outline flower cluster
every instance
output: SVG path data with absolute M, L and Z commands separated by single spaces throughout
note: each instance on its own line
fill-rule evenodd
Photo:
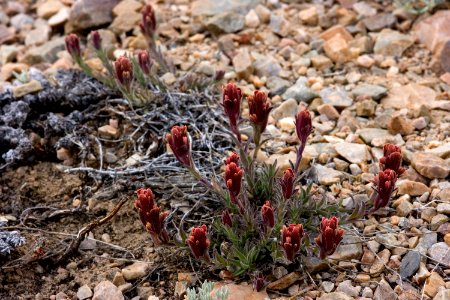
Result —
M 271 238 L 281 228 L 281 241 L 279 245 L 284 251 L 286 259 L 293 262 L 300 250 L 304 234 L 303 224 L 288 222 L 297 218 L 292 215 L 289 219 L 289 208 L 298 205 L 298 196 L 295 189 L 299 164 L 308 138 L 312 131 L 312 122 L 310 113 L 306 110 L 301 111 L 296 115 L 295 122 L 296 132 L 300 142 L 297 152 L 297 160 L 294 166 L 285 170 L 282 177 L 277 180 L 280 197 L 273 196 L 274 190 L 266 183 L 259 181 L 256 176 L 261 173 L 255 169 L 255 152 L 262 146 L 261 136 L 267 125 L 272 106 L 266 94 L 261 91 L 256 91 L 247 98 L 249 109 L 249 122 L 253 127 L 253 139 L 249 139 L 255 144 L 254 157 L 250 157 L 248 153 L 248 145 L 243 144 L 240 137 L 239 124 L 245 121 L 241 119 L 242 91 L 233 83 L 229 83 L 222 88 L 222 99 L 221 104 L 229 122 L 231 133 L 235 138 L 240 155 L 233 151 L 224 161 L 225 165 L 224 182 L 227 190 L 218 189 L 197 171 L 191 156 L 190 147 L 186 126 L 174 126 L 167 136 L 167 140 L 177 160 L 184 166 L 202 183 L 226 199 L 230 200 L 222 213 L 219 223 L 231 241 L 249 235 L 244 231 L 253 228 L 263 228 L 264 241 L 256 244 L 270 243 L 280 238 Z M 337 218 L 330 218 L 329 224 L 322 220 L 320 233 L 316 240 L 322 258 L 332 254 L 342 238 L 344 231 L 338 228 Z M 207 226 L 203 225 L 192 230 L 187 242 L 196 258 L 206 258 L 210 243 L 206 236 Z M 248 261 L 241 264 L 249 266 L 255 258 L 249 254 Z M 252 254 L 257 253 L 257 245 L 253 249 L 242 250 Z M 273 178 L 269 171 L 265 175 L 267 179 Z M 269 189 L 267 193 L 261 192 L 261 188 Z M 267 195 L 263 202 L 257 198 Z M 254 208 L 259 207 L 260 218 Z M 334 228 L 333 234 L 330 234 L 330 228 Z M 243 257 L 241 252 L 235 257 Z M 239 250 L 232 248 L 231 253 Z M 285 222 L 291 224 L 284 227 Z M 217 252 L 215 257 L 221 257 Z M 242 244 L 249 244 L 246 240 Z M 301 194 L 305 195 L 304 188 Z
M 230 123 L 230 127 L 232 131 L 237 137 L 240 141 L 240 135 L 238 126 L 238 122 L 240 117 L 241 102 L 242 98 L 242 94 L 241 89 L 237 87 L 234 83 L 229 83 L 223 87 L 222 105 L 224 109 L 225 114 L 228 118 Z
M 156 21 L 155 12 L 151 4 L 147 4 L 141 9 L 142 19 L 139 25 L 141 30 L 145 37 L 146 36 L 152 38 L 156 30 L 157 25 Z
M 130 59 L 125 56 L 120 56 L 116 61 L 114 64 L 115 68 L 115 71 L 116 79 L 120 85 L 126 88 L 128 88 L 130 85 L 133 79 L 133 71 L 132 64 L 130 60 Z
M 272 106 L 267 96 L 264 92 L 260 91 L 254 91 L 254 93 L 247 97 L 249 108 L 249 118 L 253 126 L 255 132 L 254 135 L 254 140 L 256 145 L 259 145 L 261 135 L 265 129 L 267 125 L 270 111 L 272 110 Z
M 401 167 L 402 159 L 402 155 L 401 148 L 395 145 L 390 144 L 386 144 L 384 147 L 384 156 L 380 160 L 380 166 L 381 170 L 375 177 L 373 181 L 375 187 L 375 191 L 373 198 L 373 207 L 369 212 L 374 212 L 378 210 L 383 207 L 387 206 L 390 200 L 395 189 L 395 185 L 397 180 L 399 176 L 405 172 L 405 168 Z
M 290 261 L 294 261 L 296 254 L 300 251 L 301 241 L 304 235 L 303 224 L 291 224 L 288 226 L 283 226 L 283 229 L 281 230 L 282 236 L 281 245 L 284 251 L 286 258 Z
M 187 126 L 175 126 L 171 128 L 171 133 L 166 134 L 166 138 L 169 144 L 172 151 L 178 160 L 183 166 L 188 167 L 192 167 L 192 161 L 190 152 L 190 148 L 189 139 L 187 133 Z
M 138 210 L 139 215 L 142 222 L 146 229 L 150 234 L 152 239 L 157 246 L 163 243 L 167 243 L 169 239 L 167 232 L 165 228 L 164 221 L 168 214 L 168 212 L 162 212 L 155 202 L 153 193 L 151 189 L 144 189 L 142 188 L 137 190 L 137 199 L 135 202 L 135 206 Z
M 69 35 L 65 37 L 65 42 L 66 48 L 67 50 L 74 60 L 78 62 L 81 58 L 81 53 L 80 42 L 78 36 L 75 34 L 69 34 Z
M 208 251 L 210 245 L 210 241 L 207 237 L 207 228 L 206 224 L 201 226 L 192 228 L 191 232 L 187 240 L 187 243 L 189 246 L 196 259 L 198 259 L 202 258 L 206 260 L 209 260 L 209 256 Z
M 238 198 L 241 191 L 241 187 L 242 179 L 244 172 L 238 164 L 239 157 L 236 153 L 232 153 L 225 161 L 226 164 L 225 169 L 224 179 L 229 192 L 230 198 L 233 204 L 239 204 L 239 200 Z
M 275 223 L 274 210 L 271 205 L 270 202 L 271 201 L 266 201 L 264 205 L 262 206 L 261 213 L 264 225 L 267 227 L 271 228 L 274 227 Z
M 319 236 L 315 238 L 315 243 L 319 246 L 320 250 L 320 258 L 323 259 L 330 255 L 334 253 L 337 247 L 342 240 L 344 233 L 343 229 L 338 228 L 339 221 L 336 217 L 332 217 L 328 219 L 323 217 L 320 225 L 320 229 Z

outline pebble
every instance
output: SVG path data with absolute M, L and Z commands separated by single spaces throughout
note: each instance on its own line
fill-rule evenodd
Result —
M 383 272 L 390 259 L 391 253 L 388 249 L 385 249 L 380 252 L 376 255 L 378 256 L 375 261 L 370 268 L 370 273 L 372 276 L 380 273 Z
M 338 119 L 340 115 L 338 111 L 332 105 L 328 104 L 323 104 L 317 107 L 318 112 L 322 115 L 324 115 L 330 120 L 336 120 Z
M 109 281 L 101 281 L 94 289 L 94 294 L 92 300 L 124 300 L 124 296 L 122 294 L 114 284 Z
M 247 49 L 243 48 L 242 50 L 241 48 L 233 58 L 232 62 L 235 69 L 236 74 L 241 78 L 248 78 L 253 73 L 253 69 L 252 60 L 250 56 L 249 52 Z
M 251 285 L 243 284 L 239 284 L 239 285 L 232 283 L 228 284 L 216 284 L 212 293 L 213 293 L 223 287 L 227 289 L 228 293 L 228 299 L 243 299 L 266 300 L 270 298 L 265 290 L 263 290 L 259 292 L 254 291 L 252 286 Z
M 32 80 L 29 82 L 13 88 L 13 95 L 15 98 L 19 98 L 24 96 L 28 94 L 37 92 L 43 89 L 43 88 L 40 82 L 36 80 Z
M 356 112 L 357 116 L 364 117 L 370 117 L 374 115 L 375 113 L 376 108 L 377 104 L 376 102 L 372 100 L 367 99 L 356 103 Z
M 285 93 L 282 96 L 283 99 L 288 99 L 292 98 L 299 102 L 302 101 L 309 103 L 316 97 L 318 96 L 313 90 L 308 87 L 307 86 L 307 79 L 304 77 L 300 77 L 296 82 L 294 85 L 287 89 Z
M 270 17 L 269 28 L 275 33 L 283 37 L 287 36 L 289 32 L 290 28 L 290 24 L 283 16 L 272 13 Z
M 374 300 L 380 300 L 393 299 L 397 299 L 397 295 L 386 280 L 382 279 L 381 282 L 380 280 L 374 294 Z
M 388 90 L 384 87 L 379 85 L 365 84 L 367 83 L 361 83 L 351 91 L 355 98 L 356 97 L 367 96 L 371 97 L 374 100 L 379 100 L 386 95 L 387 91 Z
M 336 289 L 336 292 L 341 292 L 351 297 L 357 297 L 360 293 L 362 288 L 360 287 L 362 286 L 353 286 L 352 284 L 352 280 L 346 280 L 342 282 L 341 282 Z
M 424 184 L 423 183 L 409 180 L 401 180 L 398 186 L 398 194 L 400 195 L 404 195 L 406 194 L 412 196 L 418 196 L 422 195 L 427 192 L 430 192 L 430 188 L 429 188 Z
M 394 116 L 389 120 L 388 125 L 388 129 L 390 133 L 396 135 L 394 134 L 408 135 L 414 132 L 414 126 L 411 121 L 412 120 L 408 120 L 406 117 L 399 115 L 396 116 Z
M 325 88 L 320 92 L 320 96 L 325 104 L 329 104 L 337 108 L 345 108 L 350 106 L 353 104 L 353 100 L 348 96 L 344 89 L 340 88 Z
M 445 286 L 445 283 L 441 276 L 436 272 L 431 272 L 431 276 L 427 278 L 424 287 L 424 293 L 430 297 L 434 297 L 437 293 L 440 287 Z
M 323 295 L 319 298 L 317 299 L 322 300 L 351 300 L 355 299 L 351 297 L 342 292 L 331 292 L 333 293 L 328 293 Z
M 404 279 L 408 278 L 415 274 L 418 269 L 420 265 L 421 256 L 419 252 L 415 251 L 408 251 L 408 252 L 402 259 L 399 272 L 401 277 Z
M 47 19 L 54 15 L 64 7 L 66 7 L 58 0 L 52 0 L 44 2 L 37 7 L 37 15 L 41 18 Z
M 334 289 L 335 285 L 333 282 L 327 281 L 323 281 L 321 285 L 323 289 L 326 293 L 329 293 Z
M 418 173 L 430 179 L 439 178 L 444 178 L 448 176 L 450 171 L 448 165 L 445 160 L 439 157 L 432 154 L 423 153 L 419 152 L 413 155 L 411 162 L 411 164 L 415 169 Z
M 48 25 L 52 27 L 58 26 L 66 22 L 69 18 L 70 12 L 70 8 L 66 7 L 64 7 L 61 9 L 55 14 L 51 17 L 50 17 L 48 21 Z
M 294 283 L 302 278 L 301 274 L 298 272 L 292 272 L 288 274 L 277 280 L 270 283 L 267 287 L 268 288 L 274 290 L 281 290 L 285 289 L 294 284 Z
M 369 153 L 366 145 L 353 143 L 341 142 L 343 143 L 339 143 L 335 144 L 335 149 L 337 153 L 351 163 L 356 164 L 363 163 L 361 162 L 366 162 L 369 158 Z
M 219 35 L 223 33 L 234 33 L 239 31 L 243 29 L 245 25 L 245 19 L 242 15 L 232 12 L 223 12 L 216 15 L 207 20 L 205 24 L 206 28 L 215 35 Z
M 386 56 L 401 56 L 405 50 L 411 46 L 414 42 L 414 38 L 408 35 L 400 33 L 396 31 L 388 29 L 383 29 L 379 34 L 376 39 L 374 47 L 374 53 Z
M 253 67 L 256 75 L 260 77 L 266 77 L 277 76 L 281 73 L 282 69 L 278 61 L 273 57 L 269 55 L 254 55 L 254 53 L 251 53 L 254 58 Z M 296 97 L 290 97 L 284 98 L 283 96 L 283 99 L 294 98 Z
M 445 300 L 450 299 L 450 289 L 446 289 L 438 291 L 438 293 L 434 296 L 433 300 Z
M 71 8 L 68 22 L 65 27 L 65 31 L 68 32 L 79 31 L 92 28 L 111 23 L 113 19 L 112 9 L 121 1 L 119 0 L 76 0 Z
M 341 172 L 328 167 L 323 166 L 319 164 L 318 164 L 314 166 L 316 171 L 318 180 L 320 184 L 327 185 L 331 185 L 340 182 L 344 174 Z
M 428 251 L 429 256 L 438 262 L 441 263 L 445 265 L 450 265 L 450 247 L 444 242 L 440 242 L 431 246 L 429 250 Z
M 257 28 L 260 24 L 260 20 L 258 16 L 258 15 L 254 9 L 251 9 L 247 14 L 245 17 L 245 23 L 246 27 L 253 28 Z
M 108 124 L 109 125 L 105 125 L 98 128 L 98 132 L 99 136 L 106 138 L 115 139 L 119 137 L 120 135 L 120 133 L 118 129 Z
M 330 259 L 343 260 L 348 260 L 355 259 L 359 260 L 363 254 L 362 244 L 361 243 L 359 238 L 354 236 L 346 235 L 345 234 L 342 241 L 336 250 L 334 254 L 329 257 Z
M 129 281 L 137 279 L 142 277 L 146 275 L 150 267 L 149 263 L 137 262 L 126 267 L 121 270 L 123 276 L 125 280 Z
M 89 298 L 93 296 L 93 292 L 92 291 L 89 287 L 88 285 L 84 285 L 80 287 L 77 292 L 77 297 L 79 300 L 83 300 Z

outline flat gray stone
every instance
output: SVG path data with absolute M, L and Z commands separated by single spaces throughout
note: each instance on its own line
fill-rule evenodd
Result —
M 402 259 L 400 266 L 400 274 L 403 279 L 409 278 L 411 276 L 415 274 L 418 269 L 420 265 L 420 260 L 421 256 L 419 252 L 415 251 L 409 251 Z
M 195 16 L 203 15 L 212 16 L 221 13 L 225 11 L 231 11 L 240 13 L 244 15 L 252 8 L 256 7 L 257 5 L 261 3 L 261 0 L 202 0 L 198 0 L 193 2 L 191 7 L 192 15 Z
M 369 96 L 374 100 L 379 100 L 387 94 L 387 89 L 384 87 L 379 85 L 375 85 L 363 83 L 357 86 L 352 90 L 352 94 L 356 97 L 363 96 Z

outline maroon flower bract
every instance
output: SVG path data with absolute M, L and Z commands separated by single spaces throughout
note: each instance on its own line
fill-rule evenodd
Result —
M 124 87 L 128 87 L 131 83 L 133 79 L 133 73 L 132 64 L 130 60 L 125 56 L 120 56 L 115 62 L 114 67 L 115 65 L 115 73 L 117 81 Z
M 191 232 L 186 242 L 189 246 L 196 259 L 204 258 L 204 259 L 208 260 L 209 258 L 208 249 L 210 245 L 210 241 L 207 237 L 207 228 L 206 224 L 201 226 L 192 228 Z
M 271 228 L 274 227 L 275 222 L 274 211 L 269 201 L 266 201 L 264 205 L 262 206 L 261 213 L 264 225 Z
M 295 122 L 296 130 L 297 135 L 302 144 L 303 148 L 306 143 L 307 137 L 311 134 L 312 130 L 312 122 L 310 114 L 308 110 L 304 110 L 299 112 L 298 112 L 295 118 Z
M 290 261 L 294 261 L 296 255 L 300 249 L 301 244 L 301 240 L 304 235 L 303 224 L 290 224 L 287 228 L 285 225 L 281 231 L 282 237 L 281 245 L 284 251 L 286 258 Z
M 373 211 L 375 211 L 382 207 L 384 207 L 388 204 L 393 192 L 395 188 L 395 184 L 397 179 L 397 175 L 396 172 L 390 169 L 383 170 L 385 171 L 380 171 L 378 175 L 376 175 L 374 179 L 374 183 L 376 187 L 376 195 L 374 200 L 374 204 Z
M 190 154 L 190 150 L 189 139 L 187 133 L 187 126 L 173 126 L 170 133 L 167 134 L 166 137 L 171 149 L 177 159 L 182 165 L 187 167 L 191 167 L 192 163 Z
M 383 149 L 384 151 L 384 155 L 380 160 L 380 166 L 382 170 L 390 169 L 392 170 L 399 176 L 405 172 L 405 168 L 401 167 L 402 161 L 402 155 L 401 148 L 395 145 L 391 144 L 386 144 Z
M 338 228 L 339 221 L 336 217 L 332 217 L 328 219 L 323 217 L 320 225 L 320 229 L 319 236 L 314 239 L 316 243 L 320 249 L 320 258 L 324 260 L 327 256 L 332 255 L 343 238 L 344 233 L 343 229 Z
M 141 22 L 139 25 L 143 34 L 151 38 L 156 30 L 157 23 L 156 22 L 155 12 L 151 4 L 146 4 L 141 10 L 142 18 Z
M 237 87 L 234 83 L 229 83 L 223 87 L 222 105 L 224 109 L 224 111 L 230 122 L 230 126 L 232 130 L 237 136 L 238 140 L 240 138 L 238 128 L 237 126 L 240 115 L 240 112 L 242 96 L 241 89 Z
M 98 31 L 93 31 L 91 34 L 91 41 L 93 46 L 96 50 L 100 50 L 101 48 L 101 37 Z
M 152 65 L 152 63 L 150 59 L 148 51 L 144 50 L 142 50 L 138 52 L 138 61 L 140 68 L 145 75 L 149 75 Z
M 294 171 L 290 168 L 288 168 L 288 169 L 284 171 L 283 176 L 280 181 L 280 184 L 282 189 L 282 193 L 285 200 L 286 200 L 290 199 L 294 192 L 294 184 L 295 178 Z
M 77 35 L 72 33 L 65 37 L 65 41 L 66 49 L 72 57 L 76 60 L 80 59 L 81 58 L 81 54 L 80 43 L 79 39 Z
M 232 221 L 230 213 L 229 214 L 228 210 L 224 210 L 221 217 L 222 223 L 223 224 L 227 226 L 232 227 Z
M 258 134 L 259 136 L 265 129 L 267 125 L 270 111 L 272 110 L 272 106 L 269 99 L 267 97 L 266 93 L 259 91 L 254 91 L 254 93 L 247 97 L 249 108 L 249 118 L 252 123 L 257 131 L 258 132 L 254 135 Z M 255 142 L 258 144 L 259 142 L 258 137 L 255 137 Z
M 139 215 L 142 222 L 146 229 L 150 234 L 155 244 L 158 245 L 162 243 L 167 243 L 169 239 L 168 235 L 164 227 L 164 221 L 168 214 L 167 212 L 161 213 L 160 208 L 156 204 L 154 200 L 154 196 L 151 189 L 141 189 L 143 188 L 137 190 L 138 199 L 135 202 L 135 206 L 138 210 Z
M 241 185 L 242 179 L 244 173 L 242 169 L 234 162 L 230 162 L 230 163 L 226 165 L 226 168 L 224 177 L 226 184 L 227 187 L 230 193 L 230 197 L 232 202 L 236 204 L 238 203 L 238 199 L 237 198 L 240 193 L 241 189 Z

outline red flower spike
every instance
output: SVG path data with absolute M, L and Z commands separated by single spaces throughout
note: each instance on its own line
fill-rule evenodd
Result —
M 191 167 L 192 163 L 190 154 L 190 150 L 189 139 L 187 135 L 187 126 L 173 126 L 170 133 L 166 135 L 167 140 L 174 154 L 177 159 L 183 166 L 187 167 Z
M 230 82 L 221 89 L 223 90 L 222 105 L 227 116 L 230 122 L 231 127 L 234 132 L 237 128 L 237 123 L 239 119 L 240 115 L 241 102 L 242 96 L 241 89 L 236 86 L 233 82 Z
M 254 91 L 253 95 L 247 97 L 249 108 L 249 115 L 250 121 L 255 125 L 261 134 L 265 129 L 267 125 L 268 121 L 269 114 L 272 109 L 272 106 L 265 93 L 261 91 Z
M 238 204 L 238 202 L 237 198 L 240 193 L 241 189 L 241 184 L 243 175 L 243 171 L 236 163 L 232 162 L 228 164 L 227 163 L 224 178 L 228 189 L 230 193 L 231 200 L 234 204 Z
M 146 4 L 142 9 L 141 11 L 142 17 L 141 23 L 139 25 L 142 32 L 145 36 L 152 38 L 154 33 L 156 30 L 157 22 L 156 24 L 155 12 L 151 4 Z
M 165 243 L 168 242 L 168 236 L 165 230 L 164 225 L 164 221 L 168 214 L 166 211 L 161 213 L 160 209 L 156 204 L 154 200 L 154 196 L 151 189 L 144 189 L 142 188 L 137 190 L 138 199 L 135 202 L 135 206 L 138 210 L 141 221 L 144 225 L 146 229 L 150 234 L 155 244 Z
M 72 57 L 76 60 L 81 58 L 81 54 L 80 43 L 79 39 L 77 35 L 72 33 L 65 37 L 65 41 L 66 49 Z
M 133 79 L 133 70 L 131 61 L 126 57 L 124 56 L 120 56 L 115 62 L 115 73 L 117 81 L 122 85 L 126 87 L 130 85 Z
M 374 183 L 376 187 L 377 194 L 374 200 L 374 204 L 373 211 L 375 211 L 382 207 L 385 207 L 388 203 L 390 199 L 395 188 L 395 184 L 397 179 L 397 173 L 391 169 L 387 169 L 380 172 L 374 179 Z
M 296 255 L 300 249 L 301 244 L 301 240 L 304 235 L 303 224 L 290 224 L 289 227 L 283 226 L 283 229 L 281 230 L 282 236 L 282 240 L 281 245 L 283 248 L 287 259 L 292 262 L 295 258 Z
M 287 200 L 291 198 L 294 192 L 294 185 L 295 177 L 294 172 L 291 168 L 287 168 L 289 169 L 285 170 L 282 179 L 280 180 L 280 184 L 282 189 L 282 193 L 285 200 Z
M 204 258 L 207 259 L 209 258 L 208 251 L 209 245 L 210 247 L 210 242 L 207 237 L 207 226 L 205 225 L 201 225 L 203 226 L 193 228 L 187 240 L 187 243 L 189 246 L 196 259 Z
M 228 156 L 229 157 L 224 160 L 225 164 L 226 165 L 231 164 L 229 163 L 233 162 L 237 165 L 239 161 L 240 158 L 239 155 L 234 152 L 233 152 Z
M 306 141 L 309 135 L 311 134 L 312 130 L 312 123 L 311 116 L 308 110 L 305 110 L 298 112 L 295 118 L 295 122 L 296 130 L 297 135 L 302 144 L 303 148 L 306 143 Z
M 144 211 L 148 211 L 152 209 L 155 205 L 154 198 L 154 196 L 151 189 L 147 189 L 141 188 L 136 191 L 138 198 L 135 202 L 135 207 L 139 209 Z
M 261 212 L 264 224 L 266 226 L 271 228 L 274 227 L 275 220 L 274 215 L 274 211 L 269 201 L 266 201 L 264 205 L 262 207 Z
M 320 258 L 324 259 L 328 256 L 333 254 L 341 241 L 345 232 L 343 229 L 338 228 L 339 221 L 336 217 L 332 217 L 329 219 L 323 217 L 320 226 L 320 231 L 319 236 L 314 239 L 316 243 L 320 249 Z
M 146 50 L 143 50 L 138 52 L 138 62 L 140 67 L 142 71 L 145 75 L 149 75 L 152 65 L 152 63 L 150 59 L 149 54 Z
M 231 216 L 228 211 L 229 210 L 224 210 L 221 217 L 222 223 L 222 224 L 227 226 L 232 227 L 232 221 Z
M 394 171 L 398 176 L 404 173 L 405 172 L 405 168 L 401 167 L 402 159 L 402 155 L 401 148 L 395 145 L 391 144 L 388 144 L 384 145 L 384 155 L 380 160 L 380 166 L 382 170 L 390 169 Z
M 92 31 L 91 34 L 91 42 L 93 46 L 96 50 L 100 50 L 101 48 L 101 37 L 98 31 Z

